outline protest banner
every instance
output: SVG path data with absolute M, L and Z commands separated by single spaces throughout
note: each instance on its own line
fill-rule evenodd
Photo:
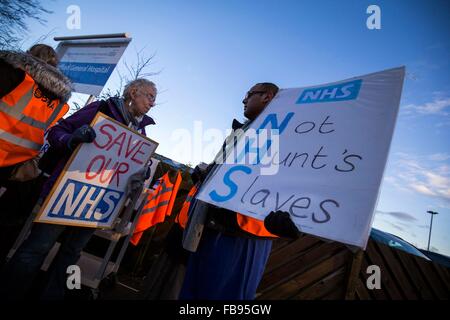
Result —
M 292 219 L 303 232 L 336 241 L 365 248 L 369 234 L 378 195 L 398 112 L 405 70 L 401 67 L 319 86 L 281 90 L 268 106 L 239 138 L 234 148 L 224 156 L 225 162 L 219 166 L 203 185 L 197 197 L 202 201 L 262 220 L 272 211 L 280 210 L 289 212 Z
M 147 164 L 159 144 L 101 113 L 98 113 L 91 124 L 96 133 L 96 137 L 93 143 L 82 143 L 75 150 L 46 199 L 37 216 L 36 222 L 99 228 L 110 228 L 121 209 L 127 196 L 126 189 L 128 178 Z

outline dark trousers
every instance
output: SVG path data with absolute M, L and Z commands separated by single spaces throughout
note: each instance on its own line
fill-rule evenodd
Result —
M 179 297 L 180 300 L 251 300 L 255 299 L 257 288 L 262 278 L 268 258 L 271 252 L 272 240 L 260 238 L 245 238 L 225 235 L 215 230 L 205 228 L 197 252 L 190 254 L 184 281 Z
M 0 167 L 0 187 L 4 186 L 6 187 L 8 183 L 8 180 L 11 175 L 12 171 L 14 170 L 15 166 L 9 166 L 7 167 Z
M 11 248 L 22 229 L 39 198 L 42 186 L 45 182 L 47 178 L 40 176 L 37 178 L 26 182 L 8 181 L 7 189 L 0 197 L 0 270 L 4 263 L 7 254 Z
M 0 297 L 10 300 L 25 298 L 47 255 L 61 235 L 64 235 L 58 253 L 55 257 L 49 270 L 49 275 L 48 282 L 42 294 L 42 299 L 62 299 L 66 288 L 67 270 L 68 266 L 76 264 L 80 256 L 81 252 L 95 231 L 93 228 L 73 227 L 49 224 L 35 223 L 29 236 L 19 248 L 12 258 L 5 266 L 1 276 Z

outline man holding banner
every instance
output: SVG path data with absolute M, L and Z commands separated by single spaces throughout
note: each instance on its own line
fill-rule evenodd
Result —
M 51 196 L 56 194 L 62 183 L 65 171 L 69 166 L 65 164 L 77 161 L 71 156 L 79 144 L 85 143 L 102 144 L 102 152 L 106 152 L 103 137 L 110 142 L 107 148 L 115 150 L 144 165 L 151 156 L 151 152 L 144 152 L 141 144 L 130 145 L 131 136 L 127 141 L 124 130 L 107 123 L 96 132 L 90 125 L 100 112 L 121 124 L 145 135 L 145 127 L 156 123 L 146 113 L 153 107 L 157 93 L 154 83 L 145 79 L 138 79 L 128 83 L 125 87 L 122 98 L 111 98 L 105 101 L 97 101 L 90 104 L 59 123 L 49 131 L 48 140 L 54 151 L 54 156 L 59 158 L 51 176 L 44 186 L 41 195 L 40 204 L 47 197 L 37 221 L 42 223 L 35 223 L 29 236 L 20 247 L 6 266 L 2 276 L 1 294 L 6 299 L 19 299 L 24 297 L 29 289 L 46 256 L 60 236 L 64 233 L 64 237 L 57 255 L 54 259 L 51 269 L 48 282 L 42 296 L 45 299 L 60 299 L 64 297 L 64 292 L 66 287 L 67 267 L 76 264 L 82 250 L 94 232 L 96 225 L 85 222 L 88 227 L 81 227 L 81 218 L 86 216 L 86 206 L 92 210 L 94 193 L 85 196 L 83 201 L 85 209 L 81 209 L 79 217 L 72 212 L 67 212 L 67 207 L 76 209 L 77 201 L 83 190 L 72 189 L 72 192 L 66 192 L 66 204 L 61 207 L 66 209 L 60 214 L 48 215 L 47 219 L 42 219 L 44 206 L 52 200 Z M 116 165 L 115 170 L 117 185 L 122 172 L 122 184 L 125 174 Z M 106 201 L 106 205 L 114 203 L 116 191 L 109 191 L 112 195 Z M 107 171 L 104 175 L 115 178 L 113 171 L 103 168 L 101 176 Z M 93 161 L 94 170 L 92 174 L 96 174 L 98 162 Z M 85 184 L 85 189 L 90 188 L 96 192 L 94 185 Z M 121 130 L 123 132 L 114 139 L 112 135 Z M 89 171 L 80 173 L 88 178 Z M 99 211 L 91 213 L 94 218 Z
M 189 258 L 184 282 L 180 294 L 180 299 L 208 299 L 215 300 L 254 299 L 257 287 L 261 279 L 271 248 L 272 240 L 278 236 L 298 237 L 299 233 L 286 212 L 272 212 L 269 219 L 265 222 L 242 215 L 236 212 L 210 205 L 193 201 L 189 210 L 189 221 L 186 228 L 184 247 L 190 251 L 195 251 Z M 233 124 L 234 133 L 244 133 L 275 96 L 278 91 L 278 87 L 271 83 L 259 83 L 252 87 L 247 93 L 243 101 L 244 107 L 244 115 L 248 120 L 244 125 L 235 120 Z M 211 177 L 220 165 L 222 156 L 228 152 L 227 147 L 234 148 L 233 133 L 226 141 L 223 147 L 223 152 L 219 153 L 214 163 L 208 167 L 207 172 L 198 175 L 206 181 Z M 195 228 L 196 220 L 203 213 L 200 211 L 206 211 L 205 228 L 200 239 L 190 240 L 189 230 Z M 184 206 L 179 220 L 188 220 L 187 216 L 181 216 L 188 211 Z M 192 241 L 199 241 L 198 248 L 193 248 Z
M 301 231 L 322 238 L 365 249 L 370 232 L 373 216 L 398 112 L 405 71 L 404 66 L 317 86 L 280 90 L 268 107 L 261 106 L 256 114 L 250 113 L 249 104 L 255 99 L 268 103 L 267 90 L 260 86 L 253 87 L 244 101 L 247 107 L 246 116 L 251 120 L 244 135 L 239 135 L 228 143 L 230 152 L 223 152 L 223 157 L 216 157 L 222 164 L 214 167 L 197 193 L 189 211 L 189 220 L 185 232 L 184 247 L 193 252 L 197 251 L 190 259 L 181 298 L 192 299 L 253 299 L 260 278 L 264 270 L 265 260 L 254 256 L 267 258 L 271 247 L 268 242 L 265 250 L 255 250 L 256 244 L 243 246 L 222 235 L 205 230 L 204 238 L 199 243 L 195 235 L 200 233 L 204 218 L 212 206 L 220 207 L 223 212 L 239 212 L 237 222 L 240 227 L 251 226 L 248 230 L 265 231 L 248 218 L 264 221 L 268 232 L 278 233 L 280 225 L 285 234 L 297 233 L 290 223 L 291 219 Z M 240 252 L 235 257 L 229 252 Z M 228 249 L 223 244 L 229 241 Z
M 399 108 L 405 68 L 399 67 L 331 83 L 301 88 L 283 89 L 247 130 L 256 133 L 275 133 L 266 139 L 261 139 L 262 145 L 253 137 L 239 142 L 237 155 L 229 154 L 226 161 L 204 185 L 196 197 L 202 201 L 244 214 L 263 221 L 268 211 L 288 210 L 295 223 L 303 232 L 364 249 L 367 243 L 377 199 Z M 239 161 L 244 157 L 257 160 L 250 163 Z

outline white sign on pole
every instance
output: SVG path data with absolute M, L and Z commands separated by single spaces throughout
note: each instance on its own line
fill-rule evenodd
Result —
M 233 151 L 227 154 L 225 163 L 221 165 L 202 187 L 197 198 L 203 201 L 262 220 L 272 211 L 280 210 L 289 212 L 292 219 L 303 232 L 329 239 L 365 248 L 371 227 L 373 216 L 398 112 L 405 70 L 401 67 L 324 85 L 281 90 L 240 139 Z M 260 140 L 265 128 L 271 130 L 270 139 Z M 249 138 L 249 132 L 260 131 L 257 139 Z
M 126 199 L 126 187 L 128 178 L 147 164 L 159 144 L 99 112 L 91 124 L 97 134 L 94 143 L 84 143 L 79 145 L 72 155 L 46 199 L 37 217 L 36 222 L 100 228 L 110 228 Z
M 96 96 L 100 93 L 113 71 L 132 38 L 122 38 L 118 39 L 73 40 L 61 42 L 56 49 L 60 60 L 58 67 L 73 83 L 74 91 L 76 92 L 88 94 Z

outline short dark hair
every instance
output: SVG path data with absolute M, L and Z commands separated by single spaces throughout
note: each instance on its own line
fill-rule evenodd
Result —
M 57 59 L 57 55 L 54 49 L 50 46 L 43 44 L 36 44 L 29 48 L 27 52 L 33 56 L 47 63 L 53 59 Z
M 258 83 L 255 85 L 261 86 L 263 89 L 264 90 L 269 92 L 273 94 L 273 96 L 275 96 L 279 90 L 279 87 L 273 83 L 268 82 L 264 82 L 262 83 Z

